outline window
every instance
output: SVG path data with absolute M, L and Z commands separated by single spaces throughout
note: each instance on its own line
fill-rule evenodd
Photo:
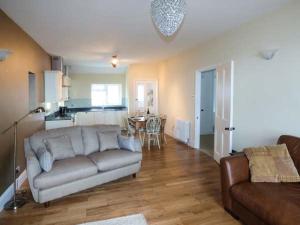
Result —
M 120 84 L 92 84 L 91 87 L 91 100 L 92 106 L 97 106 L 118 105 L 122 105 L 122 85 Z

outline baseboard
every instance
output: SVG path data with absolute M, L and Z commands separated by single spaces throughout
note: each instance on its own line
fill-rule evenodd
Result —
M 173 131 L 167 130 L 165 132 L 166 134 L 174 139 L 176 139 L 174 136 Z M 183 143 L 186 145 L 190 147 L 190 148 L 194 148 L 194 145 L 193 140 L 189 140 L 189 143 Z
M 9 201 L 13 196 L 13 184 L 11 184 L 0 197 L 0 213 L 3 210 L 5 203 Z M 27 178 L 27 173 L 25 169 L 16 180 L 17 188 L 18 189 L 20 188 Z

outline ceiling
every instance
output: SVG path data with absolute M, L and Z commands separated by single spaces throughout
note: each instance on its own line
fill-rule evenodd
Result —
M 258 16 L 280 7 L 290 0 L 187 0 L 187 14 L 181 28 L 173 37 L 166 39 L 155 28 L 151 19 L 150 10 L 150 0 L 0 0 L 0 8 L 21 27 L 50 54 L 63 56 L 66 64 L 71 65 L 97 66 L 108 65 L 113 54 L 118 54 L 122 64 L 127 65 L 132 63 L 147 62 L 163 59 L 196 45 L 227 30 L 235 27 Z

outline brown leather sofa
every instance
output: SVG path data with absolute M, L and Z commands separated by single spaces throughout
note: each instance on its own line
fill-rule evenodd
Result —
M 237 154 L 237 155 L 221 159 L 221 174 L 222 196 L 224 208 L 236 218 L 240 220 L 243 224 L 252 225 L 300 225 L 300 183 L 250 183 L 250 177 L 249 164 L 248 160 L 244 154 Z M 300 174 L 300 138 L 284 135 L 279 138 L 278 143 L 279 144 L 285 143 L 294 162 L 299 174 Z

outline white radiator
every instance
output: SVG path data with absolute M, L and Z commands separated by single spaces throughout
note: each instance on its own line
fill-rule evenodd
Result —
M 190 123 L 189 121 L 179 120 L 181 119 L 176 119 L 176 121 L 174 131 L 174 135 L 175 139 L 176 139 L 185 143 L 188 143 L 190 138 Z

